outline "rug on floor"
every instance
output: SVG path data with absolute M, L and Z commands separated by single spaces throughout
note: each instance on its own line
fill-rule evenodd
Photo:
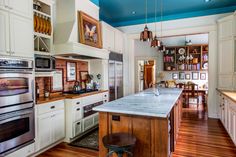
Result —
M 95 150 L 98 150 L 99 146 L 98 145 L 98 129 L 95 129 L 81 137 L 70 143 L 71 146 L 81 147 Z

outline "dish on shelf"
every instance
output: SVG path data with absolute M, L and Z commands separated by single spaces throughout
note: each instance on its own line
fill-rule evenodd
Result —
M 202 68 L 204 69 L 208 69 L 208 63 L 204 63 Z
M 186 52 L 184 48 L 180 48 L 178 51 L 179 54 L 184 55 L 185 53 Z

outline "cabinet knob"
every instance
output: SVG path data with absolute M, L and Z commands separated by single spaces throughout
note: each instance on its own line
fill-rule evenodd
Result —
M 75 103 L 78 105 L 81 103 L 79 102 Z
M 80 108 L 75 109 L 78 111 L 80 111 Z
M 56 107 L 54 106 L 49 107 L 52 109 L 53 109 Z
M 77 125 L 80 125 L 80 122 L 78 122 Z

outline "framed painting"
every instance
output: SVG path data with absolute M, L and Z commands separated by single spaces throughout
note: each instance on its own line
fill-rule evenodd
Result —
M 87 81 L 88 79 L 88 71 L 80 71 L 80 81 Z
M 192 80 L 198 80 L 199 78 L 199 72 L 192 72 Z
M 200 80 L 206 80 L 206 73 L 200 73 Z
M 102 48 L 102 42 L 101 31 L 100 22 L 92 17 L 81 11 L 78 11 L 78 25 L 79 39 L 80 43 L 88 45 L 93 47 Z
M 179 78 L 180 80 L 184 80 L 185 78 L 185 72 L 179 72 Z
M 177 80 L 178 78 L 178 73 L 172 73 L 172 78 L 173 80 Z
M 66 63 L 67 67 L 66 70 L 67 68 L 67 77 L 66 78 L 67 82 L 74 81 L 76 81 L 76 62 L 68 62 Z
M 188 73 L 185 74 L 185 79 L 188 80 L 192 79 L 191 78 L 191 75 Z

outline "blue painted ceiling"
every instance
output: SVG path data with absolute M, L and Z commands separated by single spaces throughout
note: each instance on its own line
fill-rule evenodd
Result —
M 170 20 L 184 18 L 193 17 L 223 13 L 232 12 L 236 9 L 236 0 L 210 0 L 209 2 L 205 2 L 205 0 L 163 0 L 163 20 Z M 145 23 L 145 0 L 91 0 L 100 5 L 100 19 L 105 21 L 110 24 L 114 26 L 122 26 Z M 154 22 L 155 9 L 154 6 L 155 0 L 148 0 L 148 22 Z M 157 0 L 157 21 L 160 21 L 160 0 Z M 133 11 L 136 14 L 132 14 Z

